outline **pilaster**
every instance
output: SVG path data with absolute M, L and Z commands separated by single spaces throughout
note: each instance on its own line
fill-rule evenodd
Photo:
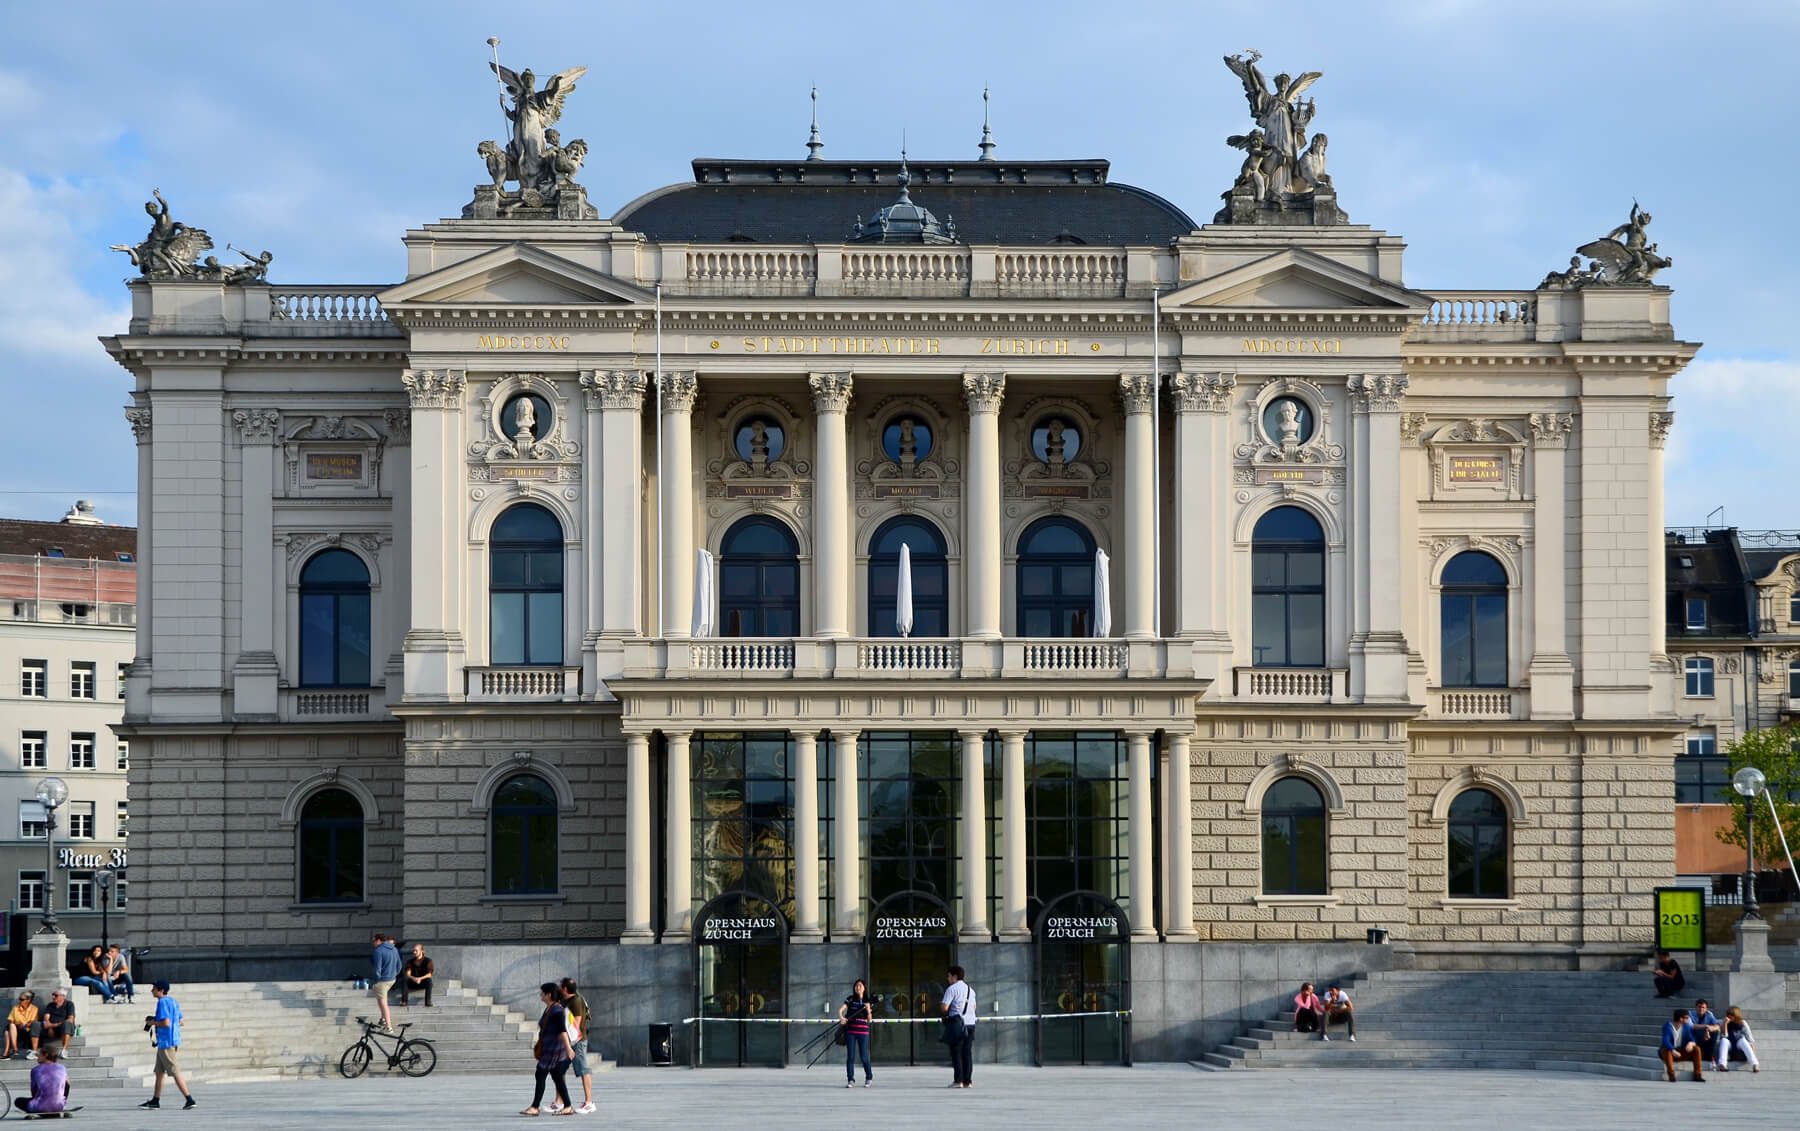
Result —
M 411 545 L 420 560 L 436 560 L 434 568 L 415 571 L 411 591 L 412 618 L 405 642 L 405 698 L 415 701 L 446 701 L 460 696 L 466 646 L 462 626 L 465 551 L 461 528 L 461 469 L 463 457 L 463 398 L 467 376 L 462 369 L 406 370 L 402 375 L 412 410 L 411 485 L 413 495 Z
M 155 532 L 153 525 L 156 480 L 152 446 L 152 410 L 144 403 L 126 407 L 124 413 L 134 435 L 137 458 L 137 581 L 139 597 L 136 616 L 134 657 L 128 674 L 126 716 L 134 720 L 147 717 L 150 708 L 149 695 L 152 668 L 151 647 L 155 631 L 154 608 L 154 588 Z
M 1192 826 L 1193 804 L 1191 745 L 1190 736 L 1183 734 L 1168 734 L 1165 738 L 1167 749 L 1167 771 L 1163 777 L 1166 813 L 1165 828 L 1168 845 L 1165 857 L 1165 871 L 1168 881 L 1164 934 L 1166 938 L 1196 940 L 1200 937 L 1194 923 L 1193 834 Z
M 238 437 L 241 474 L 239 562 L 240 581 L 239 650 L 232 671 L 234 717 L 244 721 L 273 721 L 278 715 L 279 666 L 274 651 L 274 626 L 285 605 L 282 579 L 285 573 L 275 555 L 272 523 L 277 454 L 274 446 L 282 426 L 280 413 L 266 408 L 235 409 L 231 419 Z
M 1407 702 L 1407 651 L 1401 611 L 1401 588 L 1392 581 L 1402 575 L 1400 445 L 1401 404 L 1409 381 L 1405 374 L 1353 374 L 1347 382 L 1352 407 L 1353 473 L 1352 543 L 1354 588 L 1349 680 L 1352 699 L 1368 702 Z
M 394 449 L 411 449 L 411 417 L 409 409 L 391 408 L 383 411 L 388 453 L 381 466 L 385 492 L 392 499 L 390 561 L 383 571 L 380 605 L 385 612 L 388 645 L 391 649 L 382 666 L 385 701 L 390 707 L 400 704 L 404 689 L 404 660 L 403 643 L 410 625 L 413 551 L 411 539 L 413 496 L 411 480 L 411 461 Z
M 1567 649 L 1567 581 L 1566 448 L 1575 423 L 1571 414 L 1532 413 L 1528 421 L 1533 439 L 1532 461 L 1533 483 L 1532 608 L 1533 648 L 1527 673 L 1531 688 L 1531 711 L 1534 718 L 1574 718 L 1574 668 Z
M 1174 425 L 1174 505 L 1167 535 L 1175 541 L 1174 563 L 1170 575 L 1174 597 L 1173 636 L 1194 639 L 1195 676 L 1215 680 L 1229 677 L 1231 648 L 1225 571 L 1219 549 L 1230 544 L 1222 478 L 1226 473 L 1227 425 L 1238 382 L 1231 372 L 1176 373 L 1171 380 L 1171 392 L 1176 414 Z

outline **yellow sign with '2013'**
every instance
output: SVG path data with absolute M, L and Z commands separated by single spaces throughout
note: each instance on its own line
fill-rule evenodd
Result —
M 1660 887 L 1655 890 L 1656 934 L 1658 950 L 1683 951 L 1699 951 L 1705 948 L 1705 889 L 1688 887 Z

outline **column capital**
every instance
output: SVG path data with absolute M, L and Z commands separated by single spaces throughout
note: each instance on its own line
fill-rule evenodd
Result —
M 1528 422 L 1535 447 L 1561 449 L 1566 448 L 1569 435 L 1573 430 L 1574 418 L 1572 414 L 1552 413 L 1533 413 L 1529 415 Z
M 816 411 L 821 414 L 831 413 L 842 414 L 846 411 L 852 395 L 853 379 L 851 372 L 836 373 L 813 373 L 809 375 L 809 386 L 812 392 Z
M 1004 373 L 965 373 L 963 377 L 963 390 L 970 414 L 998 414 L 1004 393 L 1006 380 Z
M 124 409 L 125 417 L 129 423 L 136 441 L 140 446 L 150 442 L 152 427 L 152 409 L 147 406 L 129 406 Z
M 593 371 L 580 372 L 579 380 L 589 410 L 612 410 L 638 412 L 641 408 L 643 396 L 648 383 L 644 373 L 631 371 Z
M 661 410 L 663 415 L 690 414 L 698 396 L 697 375 L 692 371 L 665 371 L 661 376 Z
M 1119 394 L 1122 406 L 1127 415 L 1150 415 L 1157 393 L 1157 378 L 1152 374 L 1128 374 L 1119 376 Z
M 232 422 L 243 444 L 250 445 L 268 445 L 273 443 L 280 429 L 281 416 L 279 412 L 271 409 L 254 408 L 235 410 L 232 414 Z
M 1361 374 L 1349 376 L 1348 387 L 1353 412 L 1361 413 L 1398 414 L 1409 383 L 1406 374 Z
M 465 369 L 416 370 L 408 369 L 402 372 L 401 382 L 408 392 L 410 405 L 415 408 L 454 408 L 459 406 L 466 379 Z
M 1189 373 L 1178 372 L 1171 379 L 1171 389 L 1177 413 L 1222 413 L 1228 411 L 1237 383 L 1236 374 L 1229 372 Z
M 1671 412 L 1650 412 L 1649 417 L 1649 427 L 1650 447 L 1660 450 L 1665 447 L 1666 441 L 1675 419 L 1675 414 Z

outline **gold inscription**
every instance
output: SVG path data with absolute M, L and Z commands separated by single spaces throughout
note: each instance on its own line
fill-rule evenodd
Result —
M 555 479 L 557 476 L 555 468 L 529 466 L 519 467 L 496 467 L 491 469 L 490 474 L 494 480 L 532 480 Z
M 742 338 L 742 351 L 749 354 L 787 354 L 808 353 L 812 354 L 905 355 L 938 354 L 942 348 L 941 339 L 916 337 L 836 337 L 814 336 L 778 337 L 747 337 Z
M 360 481 L 363 477 L 363 456 L 359 454 L 337 453 L 308 453 L 306 459 L 306 474 L 308 479 L 322 481 Z
M 1502 457 L 1464 457 L 1456 456 L 1449 459 L 1449 481 L 1461 483 L 1498 483 L 1503 481 L 1505 462 Z
M 1068 354 L 1070 342 L 1068 338 L 1040 338 L 1036 339 L 1014 338 L 983 338 L 980 353 L 985 354 L 1014 355 L 1049 355 L 1064 356 Z
M 1291 354 L 1341 354 L 1343 350 L 1343 338 L 1244 338 L 1240 352 L 1256 354 L 1284 353 Z
M 1089 495 L 1089 489 L 1084 486 L 1033 485 L 1026 488 L 1026 494 L 1031 497 L 1046 497 L 1086 499 Z
M 731 484 L 726 487 L 727 498 L 790 498 L 792 494 L 792 486 L 787 484 L 775 485 L 759 485 Z
M 874 497 L 879 498 L 940 498 L 940 487 L 934 484 L 877 484 L 874 488 Z
M 527 350 L 550 351 L 565 351 L 570 349 L 570 338 L 565 335 L 560 336 L 552 335 L 478 335 L 478 349 L 499 351 L 506 350 L 523 351 Z

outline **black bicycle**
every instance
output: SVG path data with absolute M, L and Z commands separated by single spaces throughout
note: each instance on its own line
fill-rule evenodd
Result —
M 401 1025 L 397 1032 L 388 1032 L 366 1018 L 357 1017 L 363 1029 L 362 1037 L 344 1052 L 339 1063 L 340 1073 L 347 1078 L 356 1078 L 364 1073 L 378 1051 L 384 1056 L 389 1069 L 398 1068 L 405 1076 L 422 1077 L 432 1072 L 436 1062 L 435 1049 L 429 1041 L 419 1038 L 407 1039 L 403 1036 L 410 1023 Z M 384 1038 L 395 1041 L 391 1051 L 381 1045 Z

